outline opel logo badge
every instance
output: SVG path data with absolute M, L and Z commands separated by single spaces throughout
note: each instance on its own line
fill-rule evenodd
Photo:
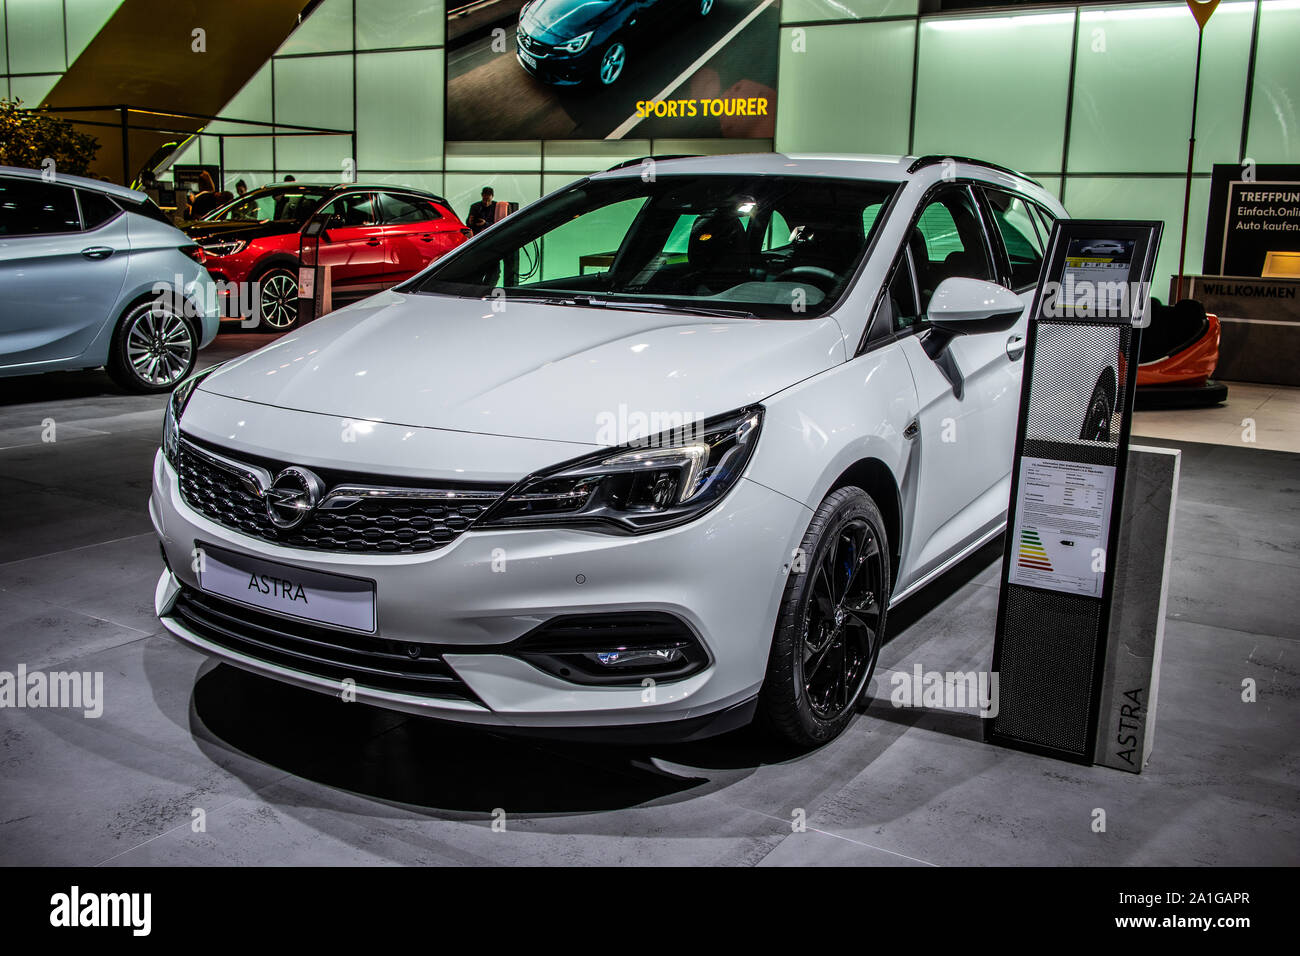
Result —
M 298 526 L 307 518 L 322 498 L 324 490 L 321 480 L 312 472 L 304 468 L 293 466 L 285 469 L 279 473 L 265 493 L 266 511 L 268 517 L 276 527 L 287 530 Z

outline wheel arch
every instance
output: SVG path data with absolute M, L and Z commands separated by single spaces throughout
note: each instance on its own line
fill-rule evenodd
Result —
M 860 487 L 872 497 L 880 511 L 890 540 L 891 563 L 890 574 L 892 580 L 897 580 L 902 555 L 902 504 L 899 486 L 890 467 L 878 458 L 868 457 L 857 460 L 833 480 L 826 492 L 827 496 L 840 488 L 848 486 Z

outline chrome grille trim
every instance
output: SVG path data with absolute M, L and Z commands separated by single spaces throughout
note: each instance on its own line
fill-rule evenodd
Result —
M 277 527 L 266 514 L 267 494 L 276 477 L 270 469 L 203 447 L 183 435 L 179 437 L 179 475 L 181 496 L 190 508 L 226 528 L 283 546 L 340 553 L 420 553 L 436 550 L 456 540 L 507 489 L 439 488 L 340 481 L 328 489 L 303 523 L 288 529 Z

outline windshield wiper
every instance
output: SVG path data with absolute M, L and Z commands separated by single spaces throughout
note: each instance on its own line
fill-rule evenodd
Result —
M 583 295 L 572 296 L 572 304 L 594 307 L 636 311 L 681 313 L 705 316 L 754 319 L 758 317 L 748 310 L 696 305 L 689 303 L 668 303 L 633 301 L 617 299 L 604 299 Z

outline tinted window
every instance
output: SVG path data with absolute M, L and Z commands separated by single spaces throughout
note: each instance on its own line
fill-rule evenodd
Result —
M 969 191 L 964 187 L 951 187 L 941 191 L 927 203 L 919 218 L 910 243 L 915 265 L 920 296 L 920 311 L 924 312 L 934 291 L 943 280 L 952 277 L 966 277 L 996 282 L 995 274 L 988 256 L 981 220 Z
M 108 196 L 94 191 L 78 189 L 77 194 L 80 206 L 83 228 L 88 230 L 96 228 L 114 218 L 122 211 Z
M 324 207 L 323 212 L 327 217 L 326 228 L 354 227 L 373 225 L 377 223 L 372 195 L 368 193 L 350 193 L 334 199 Z
M 35 180 L 0 178 L 0 235 L 14 236 L 74 232 L 81 228 L 74 192 L 71 188 Z
M 580 183 L 501 221 L 460 254 L 437 264 L 408 290 L 436 294 L 480 296 L 499 286 L 507 297 L 573 300 L 581 308 L 583 296 L 612 305 L 622 301 L 657 304 L 666 309 L 706 308 L 716 312 L 801 319 L 820 315 L 845 291 L 878 223 L 876 210 L 897 187 L 891 183 L 768 175 L 659 176 L 652 182 L 624 176 Z
M 325 195 L 325 190 L 306 186 L 305 188 L 282 188 L 254 190 L 230 204 L 212 213 L 209 219 L 219 221 L 265 221 L 269 220 L 301 222 L 311 215 Z
M 1037 213 L 1040 225 L 1044 231 L 1042 232 L 1044 244 L 1046 244 L 1050 238 L 1052 229 L 1057 217 L 1041 206 L 1034 204 L 1034 208 Z
M 912 327 L 918 321 L 919 315 L 907 249 L 895 265 L 893 274 L 887 286 L 879 307 L 872 331 L 899 331 Z
M 430 201 L 420 198 L 381 193 L 378 197 L 380 212 L 384 222 L 391 224 L 408 224 L 435 220 L 443 218 Z
M 1037 282 L 1043 259 L 1043 246 L 1030 204 L 1024 200 L 1011 194 L 989 189 L 986 194 L 994 221 L 1000 233 L 1008 257 L 1013 289 L 1020 290 L 1033 287 Z

